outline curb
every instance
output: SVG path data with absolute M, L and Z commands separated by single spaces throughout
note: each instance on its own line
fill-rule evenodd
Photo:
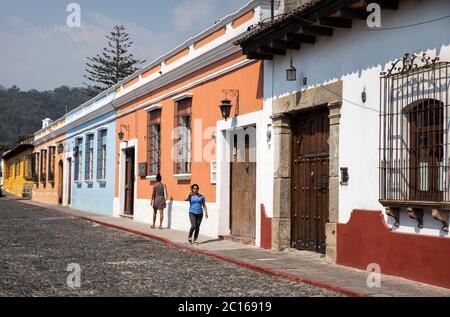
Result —
M 281 278 L 304 283 L 332 291 L 348 297 L 366 297 L 370 295 L 364 293 L 355 291 L 323 282 L 288 273 L 278 271 L 259 266 L 230 257 L 202 250 L 197 249 L 171 241 L 171 240 L 147 233 L 108 223 L 83 216 L 79 216 L 48 207 L 39 206 L 23 201 L 19 201 L 17 202 L 30 206 L 53 212 L 60 215 L 67 216 L 71 216 L 80 219 L 98 224 L 103 226 L 112 228 L 148 238 L 154 240 L 161 242 L 169 246 L 184 250 L 191 253 L 202 255 L 218 259 L 219 260 L 231 263 L 251 270 Z

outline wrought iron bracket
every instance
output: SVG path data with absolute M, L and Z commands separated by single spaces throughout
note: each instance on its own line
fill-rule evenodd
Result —
M 432 212 L 432 217 L 436 220 L 441 222 L 443 226 L 441 229 L 441 230 L 445 232 L 449 232 L 449 225 L 448 221 L 449 217 L 449 211 L 444 210 L 440 209 L 433 209 Z
M 417 221 L 418 223 L 417 227 L 423 229 L 423 218 L 424 212 L 422 208 L 418 208 L 411 207 L 407 208 L 408 216 L 412 219 Z
M 394 207 L 386 207 L 386 214 L 390 217 L 391 217 L 395 220 L 394 225 L 394 226 L 399 227 L 400 225 L 400 208 Z

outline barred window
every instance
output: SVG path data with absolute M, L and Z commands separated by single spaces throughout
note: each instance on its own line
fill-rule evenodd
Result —
M 91 134 L 86 136 L 86 145 L 85 170 L 85 180 L 92 180 L 93 178 L 93 164 L 94 144 L 94 136 L 95 135 Z
M 46 173 L 47 169 L 47 159 L 48 161 L 47 154 L 47 150 L 41 150 L 41 156 L 40 154 L 41 159 L 40 164 L 40 180 L 43 184 L 44 183 L 47 181 L 47 177 Z
M 155 110 L 148 113 L 148 150 L 147 148 L 148 156 L 148 172 L 151 175 L 156 175 L 160 173 L 161 161 L 161 110 Z
M 55 147 L 51 146 L 53 147 L 49 147 L 49 153 L 48 170 L 48 181 L 52 183 L 54 182 L 55 178 L 55 158 L 56 160 L 55 153 Z
M 450 63 L 433 61 L 425 58 L 421 59 L 423 65 L 418 65 L 420 61 L 418 57 L 408 56 L 397 62 L 389 72 L 382 74 L 382 103 L 380 120 L 380 201 L 387 206 L 394 202 L 413 201 L 422 204 L 429 202 L 449 202 L 449 167 L 450 159 L 447 124 L 450 118 L 448 112 L 448 88 L 450 76 Z M 404 64 L 399 67 L 399 62 Z
M 16 177 L 20 176 L 20 161 L 18 160 L 15 161 L 14 169 L 15 173 L 14 171 L 14 176 Z
M 98 134 L 97 155 L 97 179 L 100 180 L 105 180 L 106 178 L 106 159 L 107 151 L 106 153 L 107 143 L 106 145 L 107 139 L 107 130 L 100 130 Z
M 82 149 L 83 143 L 83 138 L 78 138 L 80 139 L 76 139 L 75 143 L 74 154 L 75 158 L 74 165 L 74 180 L 78 182 L 82 180 L 82 171 L 83 147 Z
M 28 155 L 25 157 L 24 166 L 24 178 L 27 180 L 32 180 L 33 178 L 34 160 L 34 156 L 32 155 Z
M 175 123 L 175 139 L 174 154 L 175 174 L 191 174 L 191 116 L 192 98 L 186 98 L 176 102 Z
M 33 167 L 34 165 L 33 176 L 33 181 L 36 183 L 40 182 L 39 181 L 39 173 L 40 159 L 39 161 L 40 154 L 38 153 L 34 153 L 34 162 Z

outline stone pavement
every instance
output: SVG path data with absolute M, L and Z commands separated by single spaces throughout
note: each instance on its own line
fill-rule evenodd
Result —
M 203 254 L 257 271 L 277 276 L 281 278 L 304 282 L 331 290 L 345 295 L 354 296 L 417 296 L 425 297 L 433 296 L 450 296 L 450 290 L 420 283 L 401 278 L 383 275 L 381 279 L 381 288 L 369 288 L 367 284 L 368 272 L 336 265 L 326 261 L 323 255 L 295 250 L 289 250 L 282 252 L 261 249 L 254 246 L 246 245 L 230 241 L 210 238 L 211 237 L 199 236 L 199 245 L 189 245 L 186 241 L 186 232 L 169 229 L 159 230 L 154 230 L 148 225 L 124 218 L 117 218 L 89 213 L 59 206 L 55 206 L 28 200 L 20 201 L 22 203 L 87 220 L 106 226 L 154 239 L 190 252 Z

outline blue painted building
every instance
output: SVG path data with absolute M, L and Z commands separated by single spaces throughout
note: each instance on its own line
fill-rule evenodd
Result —
M 80 110 L 85 112 L 80 118 L 75 114 L 74 121 L 78 121 L 71 129 L 67 131 L 66 146 L 66 156 L 69 163 L 69 172 L 70 178 L 65 181 L 69 183 L 70 199 L 68 205 L 75 209 L 94 213 L 113 216 L 113 203 L 115 187 L 116 131 L 115 113 L 110 103 L 114 96 L 107 96 L 94 104 L 93 109 L 85 110 Z

